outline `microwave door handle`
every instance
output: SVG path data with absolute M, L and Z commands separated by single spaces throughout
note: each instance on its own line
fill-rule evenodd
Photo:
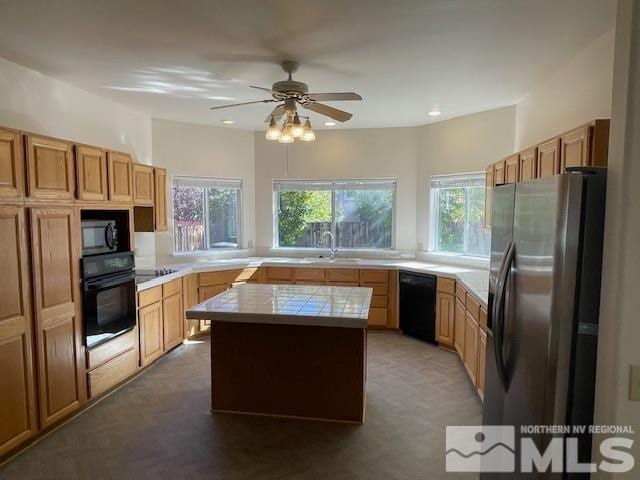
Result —
M 114 240 L 114 236 L 113 225 L 109 222 L 105 228 L 105 242 L 107 247 L 111 250 L 114 248 L 115 244 Z
M 508 384 L 507 373 L 503 354 L 504 332 L 505 294 L 507 284 L 507 280 L 510 273 L 515 253 L 515 244 L 511 241 L 507 246 L 502 267 L 499 273 L 497 285 L 496 298 L 493 308 L 494 327 L 493 331 L 494 335 L 494 351 L 499 378 L 505 391 L 508 389 Z

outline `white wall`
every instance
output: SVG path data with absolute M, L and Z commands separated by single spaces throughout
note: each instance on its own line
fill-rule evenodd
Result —
M 418 250 L 429 250 L 429 233 L 430 195 L 429 178 L 433 175 L 478 172 L 484 172 L 487 165 L 514 152 L 515 108 L 512 106 L 479 113 L 431 124 L 418 128 L 418 144 L 416 225 Z
M 397 178 L 396 213 L 396 249 L 401 250 L 415 250 L 415 179 L 417 156 L 417 130 L 413 128 L 386 128 L 379 129 L 323 130 L 317 132 L 318 141 L 310 143 L 297 142 L 288 146 L 265 140 L 263 131 L 255 132 L 256 208 L 256 243 L 259 253 L 267 253 L 272 246 L 273 230 L 272 199 L 272 180 L 277 179 L 341 179 L 364 178 Z M 287 151 L 288 155 L 288 172 L 287 168 Z
M 235 129 L 209 126 L 164 120 L 153 118 L 152 123 L 152 130 L 154 157 L 154 165 L 167 168 L 169 181 L 173 175 L 200 176 L 219 178 L 241 179 L 243 183 L 242 206 L 242 248 L 251 250 L 255 244 L 254 189 L 254 133 Z M 172 212 L 171 199 L 169 195 L 169 225 L 168 232 L 156 233 L 156 251 L 158 264 L 198 260 L 203 257 L 184 256 L 172 257 Z M 237 255 L 242 252 L 233 251 L 223 253 L 218 252 L 217 256 Z
M 614 33 L 612 29 L 587 46 L 567 64 L 560 66 L 542 79 L 516 107 L 516 131 L 515 148 L 519 150 L 534 145 L 555 135 L 597 118 L 609 118 L 611 113 L 612 71 L 613 67 Z

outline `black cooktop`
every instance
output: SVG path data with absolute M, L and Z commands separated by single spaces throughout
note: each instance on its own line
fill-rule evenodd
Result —
M 135 269 L 135 280 L 136 284 L 140 283 L 159 277 L 173 273 L 177 272 L 177 270 L 168 268 L 161 269 Z

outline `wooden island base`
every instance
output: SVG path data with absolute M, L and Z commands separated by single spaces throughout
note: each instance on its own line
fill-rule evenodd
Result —
M 217 412 L 227 412 L 324 420 L 360 423 L 364 423 L 366 364 L 366 328 L 351 328 L 212 321 L 211 343 L 212 369 L 212 411 Z

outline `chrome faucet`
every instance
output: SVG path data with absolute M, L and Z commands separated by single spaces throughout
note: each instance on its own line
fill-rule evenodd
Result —
M 322 247 L 322 243 L 326 235 L 329 235 L 331 239 L 330 250 L 330 260 L 334 260 L 336 256 L 338 250 L 335 245 L 335 237 L 331 231 L 324 231 L 321 236 L 321 238 L 317 245 L 319 249 L 320 248 Z

